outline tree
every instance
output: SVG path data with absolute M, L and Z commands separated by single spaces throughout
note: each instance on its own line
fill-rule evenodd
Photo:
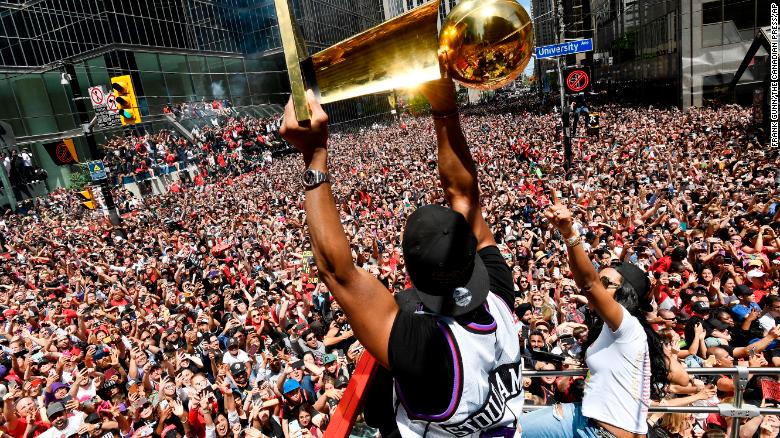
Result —
M 89 171 L 85 163 L 79 163 L 81 164 L 71 165 L 70 168 L 70 181 L 68 185 L 68 189 L 75 190 L 79 191 L 84 189 L 87 185 L 91 183 L 91 179 Z

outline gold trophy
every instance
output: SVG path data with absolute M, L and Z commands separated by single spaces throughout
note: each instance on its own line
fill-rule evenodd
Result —
M 383 92 L 398 88 L 409 88 L 432 80 L 448 77 L 469 88 L 484 89 L 500 88 L 515 79 L 524 69 L 532 56 L 534 44 L 532 23 L 527 11 L 515 0 L 462 0 L 448 15 L 438 33 L 437 20 L 440 0 L 432 1 L 308 57 L 286 0 L 275 0 L 275 4 L 290 82 L 294 107 L 298 121 L 310 120 L 310 116 L 304 92 L 306 88 L 314 89 L 323 104 L 364 95 Z

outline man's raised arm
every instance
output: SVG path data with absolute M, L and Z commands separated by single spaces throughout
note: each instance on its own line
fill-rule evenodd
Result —
M 470 224 L 478 242 L 477 250 L 496 244 L 492 233 L 484 219 L 480 203 L 480 194 L 477 171 L 461 128 L 457 110 L 454 85 L 450 79 L 442 79 L 425 84 L 421 90 L 431 104 L 438 146 L 438 164 L 441 186 L 452 209 L 462 214 Z
M 338 183 L 330 176 L 328 181 L 306 188 L 305 211 L 313 250 L 319 274 L 345 312 L 356 336 L 369 352 L 384 366 L 388 368 L 388 344 L 391 330 L 398 308 L 392 296 L 378 280 L 366 271 L 354 265 L 348 240 L 343 229 L 331 189 L 331 183 Z M 328 174 L 327 156 L 328 118 L 312 92 L 308 90 L 307 98 L 312 114 L 309 126 L 302 126 L 297 122 L 291 99 L 285 109 L 284 123 L 279 132 L 303 154 L 305 168 Z

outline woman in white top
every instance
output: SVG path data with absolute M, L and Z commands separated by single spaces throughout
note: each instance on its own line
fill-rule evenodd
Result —
M 588 306 L 599 316 L 591 327 L 588 340 L 583 347 L 589 371 L 582 404 L 555 405 L 520 417 L 523 438 L 593 438 L 629 438 L 644 437 L 647 432 L 647 412 L 651 398 L 659 399 L 668 382 L 668 371 L 661 340 L 647 323 L 644 313 L 651 310 L 646 297 L 650 289 L 649 281 L 645 273 L 636 266 L 626 263 L 614 268 L 606 268 L 597 273 L 581 244 L 583 240 L 574 232 L 571 213 L 553 197 L 554 204 L 544 214 L 561 233 L 568 248 L 569 262 L 577 284 L 588 298 Z

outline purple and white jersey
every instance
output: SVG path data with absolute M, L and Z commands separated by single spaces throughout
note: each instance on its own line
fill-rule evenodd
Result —
M 417 414 L 407 409 L 398 384 L 394 385 L 394 402 L 397 407 L 396 422 L 403 437 L 425 436 L 430 437 L 473 437 L 486 436 L 519 437 L 517 418 L 521 415 L 524 402 L 522 375 L 523 364 L 518 335 L 521 327 L 514 314 L 502 299 L 493 293 L 489 293 L 485 305 L 487 310 L 493 317 L 493 323 L 488 325 L 472 323 L 465 326 L 458 324 L 453 318 L 437 315 L 438 325 L 449 344 L 455 368 L 453 390 L 448 408 L 436 416 Z

